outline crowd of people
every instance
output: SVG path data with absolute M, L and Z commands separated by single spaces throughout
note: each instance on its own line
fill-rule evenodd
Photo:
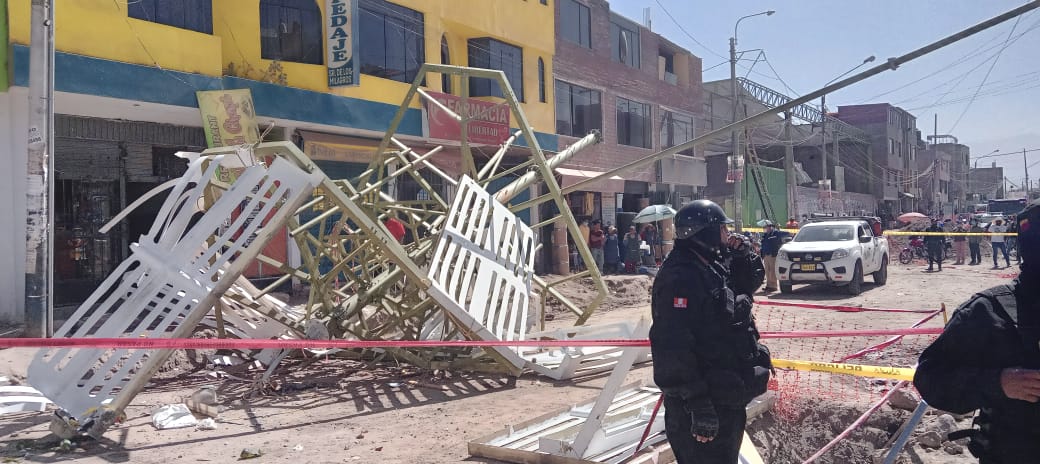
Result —
M 641 228 L 631 224 L 624 235 L 619 235 L 618 229 L 612 224 L 603 225 L 602 221 L 594 220 L 589 223 L 583 223 L 580 227 L 590 249 L 595 264 L 602 274 L 635 274 L 642 265 L 659 265 L 663 258 L 662 239 L 657 227 L 652 224 L 643 224 Z M 575 247 L 572 246 L 570 251 L 572 272 L 585 268 Z
M 982 243 L 987 240 L 992 249 L 993 269 L 1001 269 L 1000 262 L 1002 257 L 1005 267 L 1011 267 L 1011 252 L 1015 250 L 1015 261 L 1021 264 L 1021 258 L 1017 252 L 1015 235 L 1018 231 L 1018 221 L 1014 214 L 1005 219 L 998 218 L 989 223 L 985 223 L 973 218 L 948 219 L 941 221 L 936 218 L 931 219 L 930 224 L 923 232 L 923 241 L 927 250 L 928 262 L 927 272 L 941 271 L 947 238 L 951 239 L 955 265 L 982 265 Z

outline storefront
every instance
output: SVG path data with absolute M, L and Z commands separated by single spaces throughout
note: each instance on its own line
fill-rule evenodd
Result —
M 173 125 L 57 115 L 55 119 L 55 214 L 54 299 L 56 305 L 73 305 L 84 301 L 93 291 L 129 253 L 129 244 L 148 231 L 165 197 L 160 195 L 137 208 L 122 222 L 106 234 L 98 230 L 129 204 L 163 182 L 182 176 L 187 163 L 173 155 L 179 151 L 199 151 L 206 144 L 202 129 Z

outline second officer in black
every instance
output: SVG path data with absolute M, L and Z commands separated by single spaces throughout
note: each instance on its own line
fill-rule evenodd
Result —
M 664 394 L 666 434 L 679 464 L 737 463 L 746 418 L 745 406 L 756 396 L 766 391 L 771 363 L 768 350 L 758 342 L 758 334 L 751 314 L 752 302 L 750 292 L 740 291 L 747 276 L 733 275 L 726 264 L 735 262 L 727 245 L 729 235 L 725 225 L 733 222 L 718 205 L 708 200 L 697 200 L 679 211 L 675 218 L 676 239 L 675 246 L 655 278 L 652 296 L 653 325 L 650 334 L 655 382 Z M 761 283 L 761 263 L 755 275 L 752 289 Z M 737 253 L 747 253 L 746 247 L 737 246 Z

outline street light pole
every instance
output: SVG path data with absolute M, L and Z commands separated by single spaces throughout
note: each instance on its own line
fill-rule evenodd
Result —
M 744 16 L 735 21 L 734 33 L 729 42 L 731 77 L 730 75 L 731 99 L 731 123 L 739 120 L 737 116 L 738 110 L 738 100 L 736 71 L 737 55 L 736 47 L 738 34 L 738 28 L 741 21 L 751 17 L 763 15 L 772 15 L 776 11 L 771 10 Z M 737 232 L 741 232 L 743 223 L 742 191 L 743 185 L 743 167 L 739 175 L 734 175 L 734 211 L 735 215 L 734 222 L 734 227 Z M 744 166 L 737 160 L 743 161 L 743 154 L 740 148 L 738 133 L 735 128 L 731 133 L 731 148 L 734 165 Z
M 736 27 L 734 36 L 730 38 L 729 44 L 731 77 L 730 81 L 731 93 L 731 122 L 735 122 L 739 119 L 737 116 L 738 106 L 736 72 Z M 734 186 L 734 225 L 735 229 L 738 233 L 742 231 L 742 217 L 743 213 L 742 202 L 742 171 L 739 176 L 733 172 Z M 731 156 L 732 164 L 730 167 L 730 172 L 738 165 L 737 161 L 737 157 L 741 155 L 738 138 L 738 133 L 735 128 L 731 133 Z

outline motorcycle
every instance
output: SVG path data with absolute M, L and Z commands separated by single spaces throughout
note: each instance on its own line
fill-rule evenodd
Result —
M 901 249 L 899 256 L 900 263 L 905 264 L 910 264 L 914 258 L 928 259 L 928 252 L 922 237 L 911 236 L 909 243 Z M 940 260 L 946 261 L 953 254 L 952 245 L 952 239 L 948 238 L 944 239 Z

